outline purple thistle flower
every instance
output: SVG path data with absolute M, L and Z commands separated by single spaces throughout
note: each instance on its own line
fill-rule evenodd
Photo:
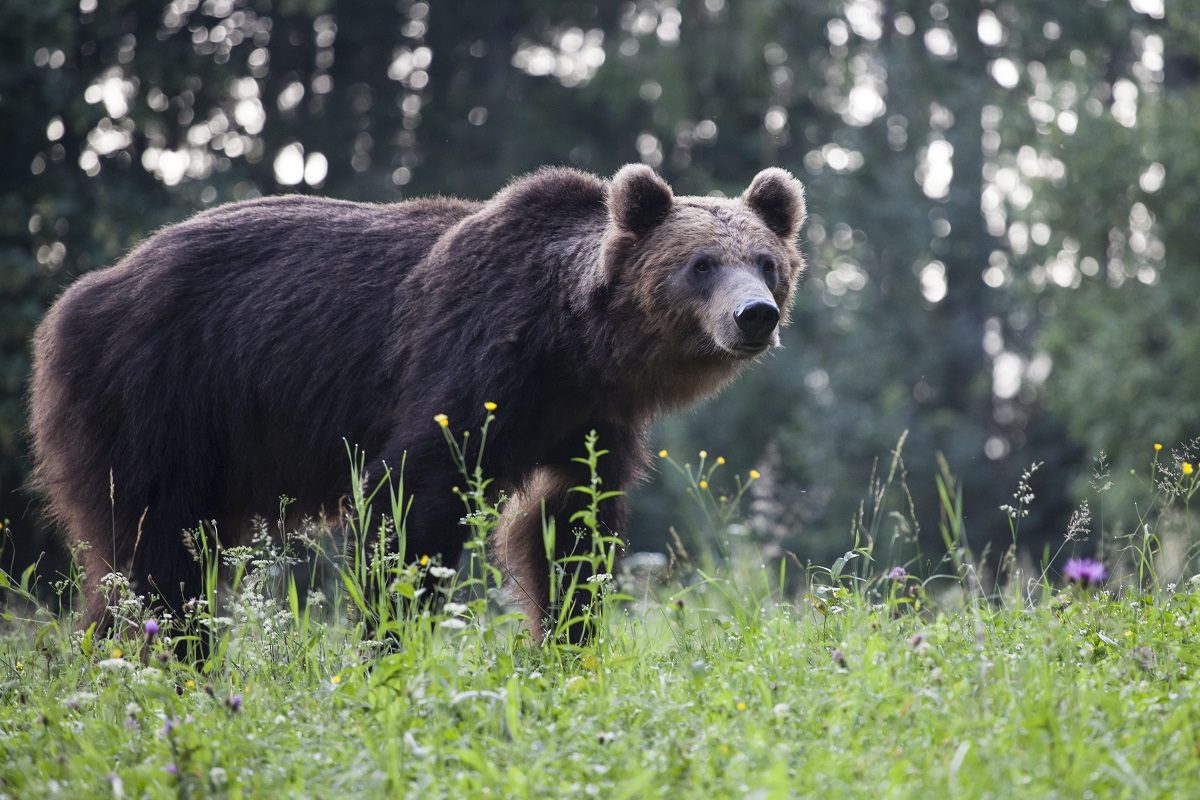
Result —
M 174 763 L 168 763 L 164 768 L 167 773 L 174 776 L 178 774 L 178 766 Z
M 145 622 L 144 629 L 146 635 L 148 639 L 153 639 L 159 634 L 159 626 L 156 620 L 150 619 Z
M 1093 559 L 1069 559 L 1063 569 L 1063 575 L 1068 581 L 1076 583 L 1085 588 L 1107 579 L 1107 572 L 1102 563 Z
M 228 697 L 226 701 L 226 705 L 231 712 L 236 713 L 240 712 L 243 702 L 243 698 L 242 694 L 233 694 Z
M 893 581 L 902 581 L 906 578 L 908 573 L 904 567 L 900 566 L 894 566 L 887 574 L 887 578 Z

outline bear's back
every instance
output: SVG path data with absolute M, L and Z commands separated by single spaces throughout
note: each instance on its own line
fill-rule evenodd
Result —
M 329 482 L 328 470 L 346 471 L 342 437 L 361 445 L 376 444 L 388 417 L 388 380 L 383 363 L 384 344 L 390 332 L 397 287 L 445 231 L 477 208 L 477 204 L 437 198 L 381 206 L 298 196 L 280 196 L 225 205 L 156 232 L 114 266 L 82 276 L 56 303 L 37 331 L 31 426 L 42 484 L 63 481 L 66 469 L 81 470 L 98 483 L 111 479 L 126 487 L 155 486 L 159 475 L 174 475 L 204 489 L 198 505 L 223 504 L 231 491 L 266 495 L 242 499 L 255 505 L 278 495 L 279 485 L 302 497 L 307 486 Z M 308 453 L 312 460 L 296 460 L 295 453 Z

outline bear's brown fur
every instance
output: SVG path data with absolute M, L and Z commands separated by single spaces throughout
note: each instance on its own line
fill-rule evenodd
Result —
M 241 202 L 208 211 L 152 235 L 115 266 L 83 276 L 58 299 L 36 332 L 30 418 L 38 484 L 82 557 L 93 622 L 106 616 L 98 578 L 118 570 L 171 607 L 198 593 L 200 574 L 180 532 L 212 519 L 225 546 L 236 543 L 254 514 L 272 518 L 282 494 L 295 498 L 299 514 L 334 507 L 349 485 L 344 439 L 374 458 L 373 475 L 406 459 L 405 488 L 413 500 L 406 533 L 409 557 L 432 553 L 453 565 L 465 544 L 461 500 L 450 491 L 457 477 L 434 415 L 447 414 L 456 430 L 479 428 L 487 401 L 499 404 L 483 463 L 484 472 L 515 498 L 493 552 L 538 631 L 553 603 L 541 533 L 542 504 L 563 533 L 582 496 L 568 490 L 588 477 L 577 462 L 588 430 L 598 431 L 604 489 L 625 490 L 646 466 L 643 431 L 655 414 L 690 403 L 720 388 L 777 339 L 804 263 L 794 243 L 805 214 L 802 187 L 784 170 L 765 169 L 738 200 L 678 196 L 646 166 L 628 166 L 607 181 L 569 169 L 546 169 L 515 181 L 486 203 L 434 198 L 380 206 L 293 196 Z M 620 532 L 625 505 L 618 499 L 603 503 L 601 526 Z M 590 543 L 559 533 L 559 556 Z

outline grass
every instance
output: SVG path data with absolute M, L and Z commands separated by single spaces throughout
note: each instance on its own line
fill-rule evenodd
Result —
M 496 595 L 496 575 L 475 548 L 445 592 L 453 602 L 434 614 L 412 599 L 433 564 L 406 566 L 359 535 L 354 547 L 329 552 L 311 531 L 221 554 L 229 587 L 191 608 L 192 626 L 156 614 L 157 635 L 145 633 L 150 611 L 113 577 L 114 609 L 125 622 L 110 639 L 94 638 L 73 616 L 34 599 L 35 572 L 3 577 L 8 601 L 0 637 L 0 797 L 140 797 L 587 797 L 622 798 L 856 796 L 911 797 L 1190 797 L 1200 791 L 1199 580 L 1166 581 L 1165 573 L 1193 560 L 1167 565 L 1160 542 L 1189 526 L 1191 478 L 1165 457 L 1134 537 L 1115 535 L 1106 561 L 1115 576 L 1102 586 L 1065 585 L 1044 566 L 1025 576 L 1015 557 L 987 595 L 962 533 L 961 492 L 948 472 L 940 477 L 946 557 L 937 573 L 922 579 L 873 558 L 892 505 L 904 506 L 900 451 L 876 481 L 853 531 L 857 546 L 828 569 L 801 569 L 787 560 L 764 564 L 749 538 L 732 535 L 744 481 L 723 500 L 707 486 L 721 482 L 713 460 L 677 467 L 711 521 L 715 553 L 630 572 L 574 589 L 609 596 L 587 610 L 600 634 L 586 647 L 532 642 Z M 496 524 L 484 477 L 464 462 L 464 506 L 479 538 Z M 176 658 L 189 629 L 209 638 L 208 658 Z M 378 529 L 361 490 L 349 519 L 351 532 Z M 391 524 L 403 529 L 404 498 L 393 494 Z M 1009 511 L 1016 535 L 1028 490 Z M 66 599 L 76 588 L 67 578 L 57 588 Z M 592 555 L 602 565 L 612 552 L 601 547 Z

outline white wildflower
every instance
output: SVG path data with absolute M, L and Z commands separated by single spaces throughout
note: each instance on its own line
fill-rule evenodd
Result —
M 90 692 L 81 691 L 72 694 L 65 698 L 64 703 L 68 708 L 77 709 L 90 704 L 96 700 L 97 694 Z
M 97 666 L 105 670 L 115 671 L 120 670 L 133 670 L 135 665 L 121 658 L 111 658 L 100 661 Z

